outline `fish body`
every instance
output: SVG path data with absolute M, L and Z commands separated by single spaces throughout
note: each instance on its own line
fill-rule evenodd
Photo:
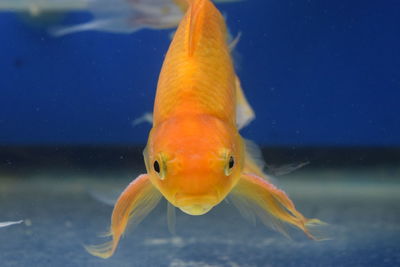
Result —
M 191 6 L 177 31 L 168 51 L 160 74 L 154 108 L 154 123 L 149 138 L 147 149 L 147 169 L 153 183 L 168 201 L 175 206 L 192 215 L 200 215 L 208 211 L 226 197 L 237 181 L 243 165 L 242 155 L 244 151 L 244 147 L 236 126 L 236 115 L 235 74 L 227 42 L 227 35 L 224 19 L 210 1 L 198 1 Z M 153 165 L 157 161 L 161 169 L 165 168 L 165 174 L 160 174 L 155 171 Z M 229 161 L 232 157 L 234 166 L 229 170 Z M 229 175 L 224 173 L 226 168 Z
M 285 193 L 269 183 L 249 144 L 239 135 L 239 130 L 255 117 L 245 98 L 234 69 L 227 40 L 227 31 L 223 17 L 210 0 L 190 0 L 185 15 L 179 25 L 165 58 L 159 78 L 154 106 L 153 124 L 144 154 L 147 173 L 140 176 L 127 187 L 115 204 L 112 216 L 110 233 L 112 240 L 102 245 L 86 248 L 94 255 L 105 258 L 112 256 L 129 221 L 137 224 L 151 211 L 163 196 L 171 205 L 190 215 L 204 215 L 224 199 L 229 196 L 242 214 L 249 218 L 259 217 L 264 223 L 284 232 L 283 222 L 288 223 L 302 230 L 313 239 L 307 225 L 320 221 L 306 219 L 294 206 Z

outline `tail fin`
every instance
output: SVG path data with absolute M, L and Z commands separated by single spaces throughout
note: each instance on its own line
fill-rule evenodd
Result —
M 108 258 L 113 255 L 120 239 L 126 228 L 129 222 L 136 224 L 140 223 L 156 205 L 161 198 L 161 194 L 154 188 L 149 179 L 148 175 L 144 174 L 135 179 L 123 192 L 116 203 L 112 214 L 111 227 L 109 235 L 112 236 L 112 240 L 103 244 L 94 246 L 88 246 L 84 248 L 91 254 L 103 258 Z

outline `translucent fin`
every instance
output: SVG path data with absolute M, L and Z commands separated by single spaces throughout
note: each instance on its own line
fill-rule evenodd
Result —
M 23 220 L 18 220 L 20 221 L 10 221 L 0 222 L 0 228 L 7 227 L 12 225 L 19 224 L 23 222 Z
M 88 192 L 91 197 L 96 200 L 100 202 L 109 206 L 114 206 L 117 201 L 120 191 L 115 190 L 108 187 L 107 189 L 103 188 L 93 188 L 87 189 Z
M 122 21 L 119 19 L 100 19 L 85 23 L 69 26 L 59 26 L 51 27 L 48 32 L 53 36 L 58 37 L 74 33 L 93 30 L 97 31 L 101 31 L 117 33 L 132 33 L 141 29 L 142 27 L 139 25 L 135 25 L 131 24 L 128 28 L 124 21 Z
M 239 195 L 232 193 L 228 195 L 228 197 L 229 203 L 233 203 L 233 204 L 239 211 L 242 216 L 253 225 L 256 225 L 257 214 L 254 210 L 254 206 L 253 208 L 250 202 L 245 198 L 244 198 Z
M 235 37 L 233 37 L 233 35 L 229 27 L 226 27 L 228 47 L 231 52 L 235 49 L 240 40 L 242 33 L 240 32 L 237 33 Z M 228 15 L 225 13 L 223 13 L 223 17 L 226 24 L 228 20 Z M 213 1 L 216 2 L 218 1 Z
M 129 34 L 144 28 L 153 29 L 161 29 L 174 28 L 179 22 L 182 16 L 182 10 L 171 0 L 167 1 L 163 0 L 137 0 L 133 1 L 121 0 L 93 0 L 88 2 L 88 11 L 92 13 L 93 17 L 91 21 L 82 24 L 56 27 L 50 29 L 49 33 L 55 36 L 60 36 L 73 33 L 90 30 L 94 30 L 115 33 L 125 33 Z
M 124 0 L 88 0 L 81 4 L 77 8 L 81 9 L 85 8 L 94 15 L 92 20 L 82 24 L 53 27 L 49 29 L 49 33 L 55 36 L 61 36 L 74 33 L 91 30 L 101 31 L 115 33 L 122 33 L 129 34 L 145 28 L 150 29 L 162 29 L 175 28 L 181 19 L 188 5 L 186 0 L 136 0 L 132 1 Z M 237 2 L 237 0 L 218 0 L 214 2 L 226 3 L 224 2 Z M 36 7 L 36 5 L 29 5 L 28 8 Z
M 169 35 L 168 34 L 170 40 L 172 41 L 176 33 L 175 29 L 174 31 L 170 32 Z
M 138 125 L 142 123 L 148 123 L 152 125 L 153 123 L 153 113 L 149 112 L 146 112 L 141 116 L 132 121 L 132 126 L 134 126 Z
M 263 179 L 262 178 L 252 174 L 244 174 L 239 182 L 230 195 L 231 200 L 241 213 L 244 216 L 251 221 L 256 220 L 253 218 L 257 217 L 266 225 L 288 236 L 284 223 L 287 223 L 300 229 L 310 238 L 316 240 L 318 239 L 310 232 L 309 226 L 324 224 L 317 219 L 307 219 L 298 211 L 296 209 L 293 203 L 285 193 Z
M 311 162 L 307 161 L 306 162 L 294 163 L 287 164 L 281 165 L 272 165 L 268 164 L 266 165 L 268 172 L 275 176 L 280 176 L 288 174 L 309 164 Z
M 105 20 L 95 20 L 85 23 L 75 25 L 67 26 L 57 26 L 51 27 L 48 31 L 52 36 L 59 37 L 70 34 L 86 31 L 96 30 L 103 31 L 107 31 L 107 29 L 112 29 L 113 32 L 124 32 L 122 31 L 118 31 L 115 26 L 116 26 L 116 21 L 103 19 Z M 128 29 L 130 30 L 126 33 L 130 33 L 138 29 Z
M 229 50 L 232 51 L 235 49 L 240 40 L 242 34 L 240 31 L 236 36 L 235 38 L 230 37 L 230 33 L 229 36 Z M 236 79 L 238 79 L 237 76 Z
M 249 104 L 245 96 L 241 87 L 240 81 L 238 77 L 236 77 L 236 82 L 235 80 L 236 88 L 236 97 L 237 101 L 236 106 L 236 123 L 239 130 L 246 126 L 247 125 L 255 118 L 255 114 L 253 110 Z
M 167 217 L 168 229 L 171 234 L 175 235 L 176 233 L 176 227 L 175 229 L 176 221 L 176 213 L 175 209 L 177 209 L 171 203 L 167 201 Z
M 259 148 L 257 144 L 250 140 L 244 139 L 246 148 L 245 163 L 244 169 L 244 173 L 252 173 L 263 178 L 267 180 L 271 180 L 268 177 L 266 173 L 264 173 L 265 163 L 262 157 L 262 153 L 260 148 Z
M 247 173 L 252 173 L 265 179 L 270 181 L 274 179 L 269 175 L 278 176 L 288 174 L 309 164 L 309 161 L 304 162 L 279 165 L 266 164 L 262 156 L 261 149 L 253 141 L 245 139 L 246 153 L 244 172 Z
M 122 193 L 116 203 L 112 214 L 110 235 L 112 240 L 103 244 L 95 246 L 88 246 L 84 248 L 91 254 L 103 258 L 108 258 L 113 255 L 114 252 L 123 233 L 125 232 L 128 222 L 132 225 L 137 225 L 144 219 L 151 210 L 153 210 L 161 198 L 161 195 L 155 187 L 151 183 L 148 174 L 143 174 L 133 181 Z

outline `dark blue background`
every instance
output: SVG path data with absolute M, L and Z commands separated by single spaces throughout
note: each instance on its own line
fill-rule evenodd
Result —
M 241 78 L 244 89 L 257 114 L 256 120 L 243 131 L 244 135 L 263 145 L 306 146 L 400 146 L 400 102 L 400 1 L 314 0 L 272 0 L 266 1 L 249 0 L 238 3 L 218 5 L 227 17 L 232 33 L 243 32 L 237 50 L 238 73 Z M 86 144 L 145 144 L 149 125 L 132 126 L 132 121 L 147 111 L 151 111 L 159 71 L 169 43 L 169 31 L 156 31 L 144 30 L 131 35 L 123 35 L 88 32 L 57 38 L 48 37 L 44 30 L 31 27 L 11 13 L 0 13 L 0 145 L 63 144 L 67 145 Z M 87 18 L 87 14 L 70 14 L 64 22 L 69 23 Z

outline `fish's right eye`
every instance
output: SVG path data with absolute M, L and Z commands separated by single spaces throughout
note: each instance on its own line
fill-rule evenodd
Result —
M 164 180 L 166 177 L 167 167 L 166 162 L 166 158 L 163 154 L 159 154 L 154 160 L 153 165 L 153 170 L 156 172 L 159 179 Z
M 157 160 L 155 160 L 153 166 L 154 169 L 159 175 L 160 173 L 161 169 L 160 171 L 160 166 Z

